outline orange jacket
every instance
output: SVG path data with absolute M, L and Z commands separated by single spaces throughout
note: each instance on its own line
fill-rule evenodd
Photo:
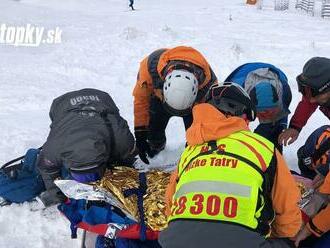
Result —
M 272 236 L 277 237 L 294 237 L 297 232 L 298 232 L 302 222 L 300 210 L 297 204 L 300 198 L 300 192 L 292 176 L 282 155 L 276 150 L 277 166 L 272 192 L 272 198 L 273 208 L 276 214 L 274 222 L 272 224 Z M 246 123 L 242 118 L 236 117 L 227 118 L 223 114 L 210 104 L 203 103 L 196 105 L 193 109 L 193 122 L 190 128 L 187 130 L 186 135 L 188 145 L 193 145 L 202 144 L 206 142 L 228 136 L 232 133 L 243 130 L 248 130 L 248 127 Z M 170 182 L 168 186 L 166 194 L 167 214 L 169 215 L 171 206 L 172 198 L 175 192 L 177 176 L 177 170 L 171 176 Z
M 320 211 L 312 220 L 312 222 L 317 229 L 324 233 L 330 230 L 330 204 L 328 204 L 326 208 Z M 320 193 L 326 194 L 330 195 L 330 173 L 328 173 L 324 181 L 319 190 Z M 308 224 L 307 226 L 312 233 L 317 236 L 320 236 L 320 233 L 318 233 Z
M 148 62 L 149 56 L 141 60 L 137 81 L 135 87 L 133 91 L 134 101 L 134 127 L 147 127 L 149 123 L 149 103 L 151 95 L 154 95 L 161 99 L 163 98 L 161 89 L 154 89 L 152 77 L 149 70 L 148 66 Z M 175 60 L 186 61 L 196 65 L 203 69 L 205 75 L 205 79 L 203 82 L 199 82 L 199 90 L 213 83 L 216 79 L 213 72 L 208 63 L 202 54 L 193 48 L 184 46 L 179 46 L 171 49 L 165 49 L 165 52 L 162 53 L 159 59 L 157 66 L 157 72 L 160 78 L 164 81 L 164 75 L 162 75 L 163 71 L 169 62 Z

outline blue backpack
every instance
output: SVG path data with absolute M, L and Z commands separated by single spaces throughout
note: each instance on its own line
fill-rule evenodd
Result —
M 114 239 L 107 238 L 105 237 L 110 223 L 129 226 L 138 224 L 136 222 L 128 218 L 122 211 L 115 207 L 114 207 L 107 203 L 89 201 L 88 205 L 85 200 L 79 200 L 71 199 L 65 203 L 58 205 L 58 210 L 70 221 L 71 237 L 73 238 L 77 238 L 77 229 L 81 228 L 93 233 L 99 234 L 96 241 L 95 248 L 114 248 L 112 247 L 121 248 L 161 248 L 157 240 L 144 240 L 129 238 L 125 238 L 120 235 Z M 135 232 L 133 229 L 131 232 Z
M 17 164 L 11 165 L 11 163 L 8 163 L 0 169 L 0 196 L 4 199 L 6 204 L 15 203 L 20 203 L 32 200 L 43 191 L 46 190 L 42 179 L 36 168 L 37 159 L 40 149 L 29 149 L 19 162 Z
M 240 85 L 244 88 L 244 83 L 247 76 L 250 72 L 260 68 L 270 68 L 272 71 L 278 75 L 280 81 L 283 83 L 284 87 L 288 86 L 288 80 L 285 74 L 278 68 L 271 64 L 259 62 L 255 62 L 253 63 L 247 63 L 242 65 L 237 68 L 226 78 L 225 82 L 234 82 Z

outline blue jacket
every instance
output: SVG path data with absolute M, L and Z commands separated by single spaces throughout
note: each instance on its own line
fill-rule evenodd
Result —
M 257 111 L 260 111 L 268 107 L 279 106 L 281 107 L 281 111 L 275 120 L 270 120 L 263 123 L 277 122 L 286 127 L 288 122 L 289 106 L 291 102 L 292 98 L 291 90 L 289 86 L 287 77 L 280 69 L 270 64 L 258 62 L 253 63 L 247 63 L 242 65 L 237 68 L 226 78 L 225 82 L 234 82 L 238 84 L 244 88 L 250 95 L 252 100 L 256 101 Z M 264 78 L 258 76 L 258 71 L 266 73 Z M 261 69 L 267 69 L 263 72 Z M 255 72 L 256 76 L 252 77 Z M 254 78 L 257 81 L 253 81 Z
M 318 128 L 310 134 L 305 143 L 302 147 L 300 147 L 297 153 L 298 159 L 298 163 L 303 164 L 303 160 L 307 158 L 311 158 L 314 160 L 313 156 L 314 157 L 317 150 L 322 144 L 326 145 L 325 142 L 329 142 L 330 132 L 330 125 L 325 125 Z M 329 170 L 330 158 L 330 153 L 328 149 L 317 161 L 312 161 L 317 164 L 315 164 L 315 169 L 325 177 Z M 322 165 L 324 166 L 319 166 Z

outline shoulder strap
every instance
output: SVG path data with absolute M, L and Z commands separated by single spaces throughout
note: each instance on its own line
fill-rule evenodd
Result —
M 152 78 L 154 88 L 156 89 L 160 89 L 164 86 L 162 84 L 163 80 L 160 77 L 158 73 L 157 68 L 160 57 L 167 49 L 160 49 L 155 51 L 149 55 L 147 64 L 148 68 L 148 71 Z
M 108 112 L 107 111 L 103 111 L 100 113 L 100 117 L 104 120 L 104 122 L 106 125 L 108 129 L 109 133 L 109 151 L 113 151 L 114 147 L 114 132 L 111 124 L 107 116 L 108 114 Z
M 218 150 L 217 146 L 216 145 L 216 141 L 214 140 L 209 142 L 208 141 L 208 146 L 212 147 L 211 148 L 210 150 L 203 152 L 200 153 L 195 156 L 188 161 L 181 172 L 178 176 L 178 180 L 177 181 L 179 180 L 182 174 L 186 169 L 190 163 L 198 157 L 206 155 L 209 155 L 215 152 L 216 152 L 216 154 L 229 156 L 237 159 L 244 162 L 250 166 L 258 172 L 262 177 L 265 180 L 264 172 L 262 171 L 260 167 L 259 167 L 253 162 L 248 159 L 237 154 L 232 153 L 221 150 Z
M 264 174 L 264 181 L 262 187 L 262 192 L 259 188 L 259 193 L 260 197 L 258 199 L 257 205 L 257 209 L 259 209 L 264 203 L 264 206 L 260 213 L 260 217 L 258 220 L 258 225 L 256 231 L 262 235 L 265 236 L 269 234 L 270 228 L 270 223 L 274 220 L 275 216 L 275 213 L 273 208 L 272 199 L 272 191 L 277 165 L 277 160 L 276 155 L 274 150 L 274 154 L 270 163 L 270 164 Z M 263 198 L 262 200 L 261 196 L 262 194 Z

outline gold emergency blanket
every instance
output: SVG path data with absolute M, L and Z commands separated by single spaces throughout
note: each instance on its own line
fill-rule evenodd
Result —
M 303 195 L 307 192 L 308 188 L 307 189 L 306 185 L 301 182 L 296 182 L 301 194 L 302 195 Z
M 160 231 L 166 228 L 167 225 L 165 211 L 165 194 L 166 188 L 169 182 L 170 173 L 157 170 L 153 170 L 146 172 L 147 184 L 147 190 L 143 200 L 144 204 L 145 224 L 151 229 L 155 231 Z M 122 204 L 127 212 L 139 220 L 137 200 L 137 196 L 133 195 L 125 198 L 123 192 L 127 189 L 138 188 L 139 184 L 139 175 L 136 169 L 125 167 L 115 167 L 117 168 L 111 171 L 107 171 L 102 179 L 98 184 L 101 188 L 105 189 L 114 195 Z

